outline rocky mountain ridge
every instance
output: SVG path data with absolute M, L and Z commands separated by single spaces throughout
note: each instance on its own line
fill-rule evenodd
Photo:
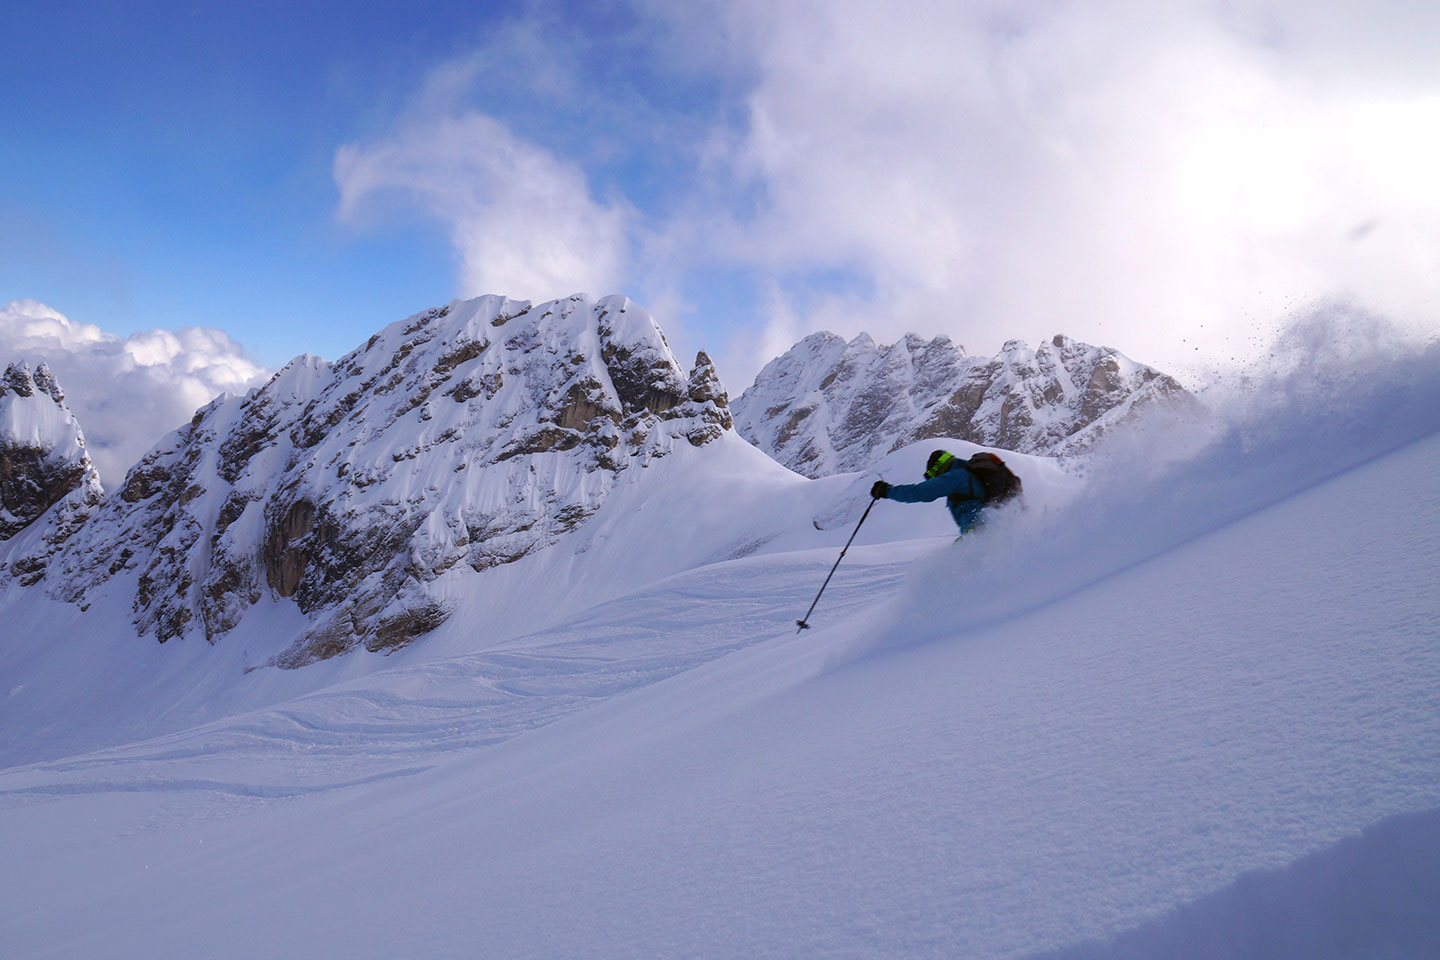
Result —
M 1032 350 L 1020 340 L 1008 341 L 995 358 L 971 357 L 943 335 L 927 341 L 913 334 L 884 347 L 863 333 L 848 342 L 834 333 L 811 334 L 762 369 L 754 384 L 733 402 L 736 429 L 742 436 L 795 471 L 811 478 L 865 469 L 888 452 L 929 437 L 958 437 L 981 445 L 1027 453 L 1057 455 L 1082 451 L 1115 425 L 1151 405 L 1186 402 L 1190 395 L 1172 377 L 1130 360 L 1112 348 L 1091 346 L 1060 335 Z
M 0 377 L 0 542 L 10 541 L 54 507 L 50 525 L 51 541 L 39 541 L 13 574 L 22 583 L 34 583 L 43 575 L 46 556 L 53 551 L 55 536 L 62 539 L 84 522 L 103 496 L 100 480 L 88 454 L 82 429 L 66 404 L 64 392 L 45 362 L 32 371 L 27 362 L 10 363 Z
M 623 472 L 666 454 L 678 443 L 703 447 L 732 426 L 727 395 L 703 352 L 687 375 L 649 315 L 623 297 L 575 297 L 538 304 L 491 296 L 452 303 L 393 324 L 333 365 L 310 355 L 297 358 L 247 397 L 220 396 L 154 447 L 78 530 L 40 523 L 8 557 L 3 576 L 16 577 L 43 552 L 46 590 L 83 608 L 97 590 L 132 592 L 134 627 L 162 642 L 192 635 L 217 643 L 265 598 L 295 603 L 309 624 L 276 663 L 294 667 L 362 645 L 371 650 L 396 650 L 445 620 L 453 606 L 436 582 L 452 569 L 486 570 L 541 550 L 596 512 Z
M 128 610 L 136 632 L 164 642 L 191 637 L 219 644 L 243 623 L 286 623 L 282 651 L 263 653 L 264 662 L 293 668 L 360 647 L 377 653 L 400 649 L 444 622 L 473 590 L 464 578 L 535 555 L 582 526 L 635 471 L 678 449 L 709 450 L 694 465 L 706 475 L 721 465 L 717 448 L 735 446 L 770 469 L 773 464 L 727 433 L 737 424 L 760 449 L 809 476 L 866 468 L 878 458 L 920 438 L 944 436 L 1025 452 L 1076 450 L 1141 406 L 1186 396 L 1173 380 L 1108 350 L 1057 337 L 1034 352 L 1014 341 L 994 360 L 968 358 L 947 340 L 909 337 L 889 347 L 817 333 L 768 365 L 732 412 L 728 396 L 704 352 L 686 372 L 651 317 L 626 298 L 577 296 L 536 304 L 492 296 L 451 303 L 392 324 L 336 363 L 302 355 L 245 397 L 220 396 L 156 445 L 106 498 L 84 451 L 84 440 L 48 368 L 10 367 L 0 388 L 0 495 L 0 587 L 32 588 L 85 610 L 102 597 L 107 611 Z M 661 492 L 635 489 L 616 503 L 640 509 Z M 562 558 L 537 568 L 568 579 L 581 571 Z M 289 615 L 246 621 L 260 606 Z M 775 533 L 746 533 L 751 548 Z

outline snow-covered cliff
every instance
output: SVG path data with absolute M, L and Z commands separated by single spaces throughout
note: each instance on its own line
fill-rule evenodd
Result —
M 754 384 L 733 402 L 737 432 L 790 468 L 809 477 L 865 469 L 885 454 L 918 440 L 940 436 L 959 437 L 979 444 L 1028 453 L 1056 454 L 1079 451 L 1138 409 L 1156 403 L 1183 402 L 1188 395 L 1175 380 L 1108 347 L 1095 347 L 1058 335 L 1033 350 L 1020 341 L 1009 341 L 995 358 L 974 358 L 943 336 L 927 341 L 913 334 L 885 347 L 863 333 L 849 342 L 830 332 L 806 337 L 760 372 Z
M 9 364 L 0 378 L 0 541 L 10 541 L 54 507 L 47 537 L 38 538 L 12 559 L 10 575 L 23 582 L 35 582 L 43 573 L 45 560 L 57 543 L 79 526 L 104 494 L 97 473 L 90 460 L 81 428 L 65 403 L 64 393 L 48 366 L 42 362 L 33 372 L 26 362 Z
M 129 471 L 124 483 L 52 561 L 45 589 L 83 607 L 95 591 L 132 593 L 135 628 L 162 641 L 194 634 L 215 643 L 264 599 L 294 602 L 306 624 L 278 662 L 293 667 L 362 645 L 371 650 L 392 650 L 431 630 L 448 616 L 453 605 L 435 581 L 453 568 L 484 570 L 539 551 L 595 513 L 625 470 L 669 453 L 678 444 L 701 447 L 730 429 L 726 394 L 703 352 L 687 375 L 651 318 L 622 296 L 595 300 L 579 295 L 536 305 L 493 296 L 453 303 L 393 324 L 335 364 L 300 356 L 247 397 L 220 396 L 162 441 Z

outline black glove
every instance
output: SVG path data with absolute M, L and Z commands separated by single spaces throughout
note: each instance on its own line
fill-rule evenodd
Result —
M 882 480 L 878 480 L 872 485 L 871 492 L 872 499 L 882 499 L 887 498 L 891 485 Z

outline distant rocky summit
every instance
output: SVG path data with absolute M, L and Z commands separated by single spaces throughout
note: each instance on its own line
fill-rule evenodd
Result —
M 134 626 L 162 642 L 191 634 L 216 643 L 258 604 L 294 603 L 309 623 L 277 664 L 296 667 L 362 645 L 373 652 L 397 649 L 437 626 L 453 609 L 438 581 L 452 568 L 488 569 L 540 551 L 598 510 L 622 472 L 666 455 L 676 444 L 703 447 L 731 428 L 728 398 L 703 352 L 687 374 L 650 316 L 622 296 L 595 300 L 579 295 L 535 305 L 494 296 L 455 302 L 394 323 L 333 365 L 313 356 L 298 357 L 247 397 L 219 396 L 150 451 L 78 531 L 46 517 L 47 570 L 7 554 L 6 573 L 34 581 L 42 570 L 49 594 L 84 606 L 97 590 L 131 594 Z M 16 530 L 92 476 L 75 428 L 64 445 L 10 446 L 5 517 Z M 45 376 L 7 373 L 8 397 L 42 395 L 51 409 L 60 401 Z
M 973 358 L 944 336 L 927 341 L 911 334 L 891 346 L 881 346 L 864 333 L 849 341 L 829 332 L 810 335 L 766 366 L 733 405 L 736 429 L 743 437 L 798 473 L 811 477 L 861 470 L 895 449 L 926 438 L 944 436 L 1023 453 L 1057 454 L 1081 451 L 1114 426 L 1148 405 L 1188 402 L 1189 394 L 1170 376 L 1130 360 L 1110 347 L 1095 347 L 1058 335 L 1033 350 L 1020 341 L 1009 341 L 995 358 Z
M 13 575 L 23 583 L 34 582 L 43 574 L 45 559 L 53 551 L 57 535 L 61 540 L 85 520 L 104 494 L 98 476 L 90 460 L 81 428 L 65 403 L 64 393 L 48 366 L 42 362 L 33 372 L 27 362 L 9 364 L 0 378 L 0 541 L 10 541 L 53 507 L 60 505 L 48 539 L 30 545 L 14 563 Z

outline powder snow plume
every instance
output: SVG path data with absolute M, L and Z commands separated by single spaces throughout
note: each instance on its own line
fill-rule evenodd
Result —
M 877 645 L 844 653 L 841 659 L 954 634 L 1030 611 L 1440 430 L 1440 338 L 1418 345 L 1385 321 L 1335 302 L 1316 308 L 1289 324 L 1257 367 L 1219 381 L 1203 394 L 1204 412 L 1196 416 L 1159 411 L 1117 434 L 1078 465 L 1086 480 L 1071 499 L 1042 508 L 997 510 L 984 529 L 916 565 L 897 604 L 894 622 Z

